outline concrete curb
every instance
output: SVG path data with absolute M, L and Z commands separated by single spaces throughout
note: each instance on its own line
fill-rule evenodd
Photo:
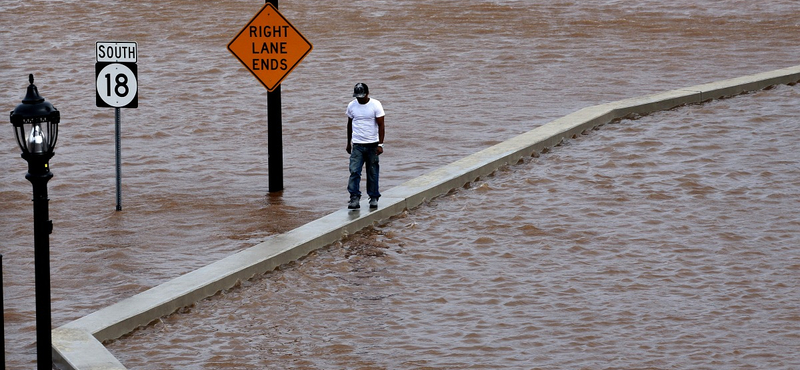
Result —
M 780 84 L 794 84 L 800 81 L 800 65 L 788 68 L 639 97 L 585 108 L 416 178 L 383 192 L 380 209 L 370 211 L 366 201 L 362 202 L 362 209 L 353 211 L 340 210 L 281 235 L 277 235 L 259 244 L 76 320 L 52 331 L 54 361 L 61 369 L 88 370 L 106 369 L 115 370 L 127 369 L 100 343 L 125 335 L 162 317 L 251 278 L 306 255 L 312 251 L 331 244 L 350 234 L 415 207 L 426 201 L 490 174 L 504 166 L 514 164 L 525 158 L 615 120 L 736 95 Z

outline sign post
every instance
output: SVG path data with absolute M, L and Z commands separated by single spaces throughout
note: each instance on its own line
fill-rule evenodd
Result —
M 96 106 L 101 107 L 115 107 L 116 178 L 116 210 L 121 212 L 121 119 L 120 108 L 138 108 L 138 71 L 137 64 L 138 46 L 136 42 L 96 42 Z
M 268 137 L 268 191 L 272 193 L 284 190 L 283 177 L 282 133 L 281 89 L 279 84 L 274 91 L 267 91 L 267 115 Z
M 308 41 L 278 10 L 278 0 L 266 0 L 264 7 L 253 17 L 228 45 L 229 50 L 262 84 L 267 89 L 268 153 L 269 192 L 283 191 L 282 129 L 280 85 L 284 78 L 309 54 L 313 47 Z

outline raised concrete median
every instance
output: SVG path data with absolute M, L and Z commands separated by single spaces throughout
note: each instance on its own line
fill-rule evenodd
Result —
M 102 344 L 103 341 L 118 338 L 173 312 L 233 286 L 237 283 L 272 270 L 279 266 L 296 260 L 314 250 L 331 244 L 350 234 L 418 206 L 424 202 L 490 174 L 503 166 L 516 164 L 521 160 L 602 125 L 620 119 L 731 96 L 780 84 L 794 84 L 800 81 L 800 65 L 789 68 L 679 89 L 585 108 L 399 185 L 384 192 L 381 198 L 381 208 L 370 211 L 365 201 L 360 210 L 342 209 L 286 233 L 274 236 L 259 244 L 88 315 L 53 330 L 53 348 L 54 360 L 61 369 L 89 370 L 94 369 L 126 369 Z

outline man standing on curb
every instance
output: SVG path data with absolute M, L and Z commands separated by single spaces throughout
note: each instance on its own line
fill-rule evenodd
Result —
M 385 114 L 381 103 L 376 99 L 369 97 L 369 90 L 367 85 L 363 83 L 357 83 L 354 88 L 353 97 L 357 98 L 348 104 L 346 112 L 348 117 L 347 128 L 347 141 L 346 152 L 350 154 L 349 167 L 350 175 L 347 188 L 350 195 L 348 209 L 359 209 L 361 195 L 360 186 L 362 166 L 366 166 L 366 188 L 369 199 L 369 205 L 370 209 L 377 208 L 380 195 L 379 188 L 379 155 L 383 153 L 384 131 L 384 118 Z

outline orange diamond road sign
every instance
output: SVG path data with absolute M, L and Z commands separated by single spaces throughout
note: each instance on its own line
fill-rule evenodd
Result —
M 313 47 L 305 37 L 270 3 L 267 3 L 237 35 L 228 45 L 229 51 L 271 92 L 277 88 L 285 77 L 309 54 Z

